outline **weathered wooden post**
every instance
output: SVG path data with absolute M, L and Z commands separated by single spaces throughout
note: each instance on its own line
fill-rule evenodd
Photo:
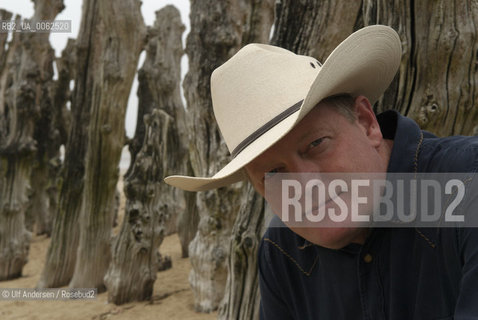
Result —
M 107 272 L 104 281 L 108 291 L 108 301 L 117 304 L 121 304 L 135 300 L 146 300 L 151 298 L 158 268 L 157 251 L 164 237 L 165 222 L 169 218 L 161 199 L 163 172 L 162 157 L 167 151 L 162 141 L 167 135 L 173 120 L 170 116 L 158 109 L 154 109 L 151 114 L 145 116 L 145 136 L 143 147 L 137 155 L 134 165 L 125 181 L 125 192 L 127 197 L 126 212 L 125 218 L 119 235 L 113 246 L 113 259 Z
M 184 82 L 185 95 L 188 103 L 187 122 L 190 135 L 189 151 L 193 173 L 197 176 L 209 176 L 218 171 L 228 162 L 229 153 L 221 137 L 213 115 L 210 94 L 210 76 L 213 70 L 222 64 L 244 45 L 250 42 L 268 42 L 270 28 L 273 20 L 273 8 L 272 1 L 251 1 L 237 0 L 212 2 L 201 0 L 192 0 L 191 5 L 191 31 L 188 36 L 186 49 L 189 59 L 189 70 Z M 226 263 L 229 252 L 229 243 L 232 227 L 244 195 L 244 184 L 237 184 L 227 188 L 198 193 L 196 203 L 200 218 L 198 232 L 188 248 L 192 267 L 190 281 L 195 297 L 195 308 L 199 311 L 208 312 L 217 308 L 224 295 L 227 273 Z
M 58 287 L 67 285 L 71 280 L 75 266 L 79 235 L 78 224 L 84 186 L 86 144 L 88 133 L 87 129 L 90 119 L 91 99 L 92 91 L 91 76 L 85 71 L 92 62 L 90 40 L 95 33 L 91 15 L 94 9 L 91 4 L 85 3 L 83 7 L 82 18 L 79 35 L 75 42 L 69 42 L 70 49 L 66 53 L 72 65 L 58 68 L 65 71 L 64 76 L 75 80 L 74 90 L 71 96 L 71 123 L 69 127 L 61 178 L 61 186 L 59 192 L 58 205 L 52 227 L 51 239 L 42 273 L 37 287 L 41 288 L 48 287 Z M 60 95 L 58 99 L 64 99 Z
M 28 33 L 14 33 L 7 52 L 2 45 L 2 56 L 0 62 L 3 67 L 0 71 L 0 137 L 0 280 L 10 279 L 21 276 L 23 267 L 28 259 L 30 233 L 25 228 L 25 216 L 30 190 L 30 179 L 34 156 L 38 149 L 38 145 L 35 139 L 35 125 L 50 97 L 48 88 L 52 85 L 54 52 L 48 41 L 49 33 Z M 29 22 L 33 27 L 40 20 L 53 20 L 64 8 L 62 0 L 51 1 L 38 0 L 34 2 L 34 14 Z M 1 36 L 0 42 L 5 44 L 5 36 Z M 3 11 L 2 16 L 12 16 Z
M 90 24 L 91 36 L 87 51 L 90 58 L 84 71 L 87 78 L 86 86 L 90 91 L 89 102 L 90 108 L 86 150 L 84 185 L 79 220 L 80 233 L 74 274 L 69 285 L 73 287 L 96 287 L 100 293 L 105 289 L 103 279 L 111 259 L 111 231 L 113 222 L 115 190 L 118 178 L 118 164 L 124 143 L 125 131 L 124 125 L 127 102 L 140 53 L 144 45 L 146 31 L 140 9 L 140 1 L 116 0 L 105 0 L 101 1 L 87 0 L 83 3 L 84 9 L 85 24 Z
M 179 12 L 174 6 L 168 6 L 156 12 L 156 24 L 148 30 L 148 42 L 146 46 L 146 59 L 139 73 L 139 117 L 135 135 L 130 145 L 133 160 L 125 178 L 126 208 L 122 228 L 113 246 L 113 258 L 105 278 L 105 283 L 108 290 L 108 300 L 116 304 L 120 304 L 134 300 L 145 300 L 151 298 L 158 268 L 157 253 L 167 228 L 168 220 L 180 210 L 184 210 L 184 199 L 182 193 L 163 183 L 164 176 L 185 168 L 186 160 L 184 126 L 180 127 L 184 120 L 184 111 L 180 95 L 180 61 L 183 53 L 181 38 L 184 27 L 181 21 Z
M 273 214 L 266 207 L 264 199 L 249 184 L 246 196 L 239 211 L 232 230 L 232 234 L 230 242 L 229 256 L 227 265 L 228 271 L 228 275 L 226 287 L 226 293 L 219 309 L 218 319 L 259 319 L 260 294 L 258 283 L 258 275 L 257 254 L 262 236 Z

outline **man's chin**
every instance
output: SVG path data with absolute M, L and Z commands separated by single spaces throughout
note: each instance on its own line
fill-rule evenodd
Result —
M 352 243 L 356 243 L 363 244 L 365 241 L 367 233 L 368 235 L 367 229 L 363 228 L 292 228 L 293 231 L 305 239 L 314 244 L 327 248 L 336 250 L 344 247 Z

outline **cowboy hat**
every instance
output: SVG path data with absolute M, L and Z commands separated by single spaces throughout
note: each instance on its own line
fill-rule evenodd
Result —
M 353 96 L 364 95 L 374 104 L 390 84 L 400 64 L 401 56 L 401 43 L 398 35 L 391 27 L 376 25 L 358 30 L 338 45 L 322 65 L 315 58 L 295 54 L 285 49 L 265 44 L 250 44 L 245 46 L 226 62 L 213 71 L 211 78 L 211 92 L 214 114 L 222 135 L 232 156 L 232 160 L 212 177 L 197 177 L 174 175 L 165 178 L 165 182 L 173 186 L 189 191 L 202 191 L 224 186 L 247 179 L 242 168 L 284 136 L 315 106 L 324 98 L 334 95 L 347 93 Z

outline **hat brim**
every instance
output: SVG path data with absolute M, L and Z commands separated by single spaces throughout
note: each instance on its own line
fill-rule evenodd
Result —
M 346 93 L 355 96 L 362 95 L 368 98 L 372 104 L 376 102 L 393 80 L 401 61 L 401 42 L 396 32 L 388 26 L 375 25 L 363 28 L 352 34 L 339 45 L 329 56 L 323 64 L 321 69 L 311 86 L 299 110 L 295 112 L 277 124 L 251 143 L 224 167 L 212 177 L 196 177 L 177 175 L 166 177 L 165 182 L 173 186 L 189 191 L 203 191 L 226 186 L 247 178 L 242 169 L 249 163 L 278 141 L 294 128 L 297 123 L 315 106 L 323 99 L 333 95 Z

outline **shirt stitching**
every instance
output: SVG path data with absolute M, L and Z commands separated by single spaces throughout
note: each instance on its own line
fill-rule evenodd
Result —
M 293 257 L 291 256 L 284 250 L 275 242 L 272 240 L 268 238 L 264 238 L 264 241 L 270 242 L 272 244 L 282 253 L 292 261 L 299 269 L 299 270 L 307 276 L 310 276 L 318 260 L 318 256 L 320 255 L 317 255 L 312 266 L 311 267 L 309 271 L 305 271 Z
M 415 178 L 417 177 L 418 167 L 418 159 L 421 148 L 423 141 L 424 136 L 422 131 L 420 131 L 420 137 L 415 154 L 414 159 L 414 172 Z M 430 248 L 435 248 L 436 246 L 436 244 L 432 241 L 420 231 L 419 232 L 418 228 L 415 228 L 415 231 L 432 247 Z
M 415 177 L 416 177 L 418 170 L 418 159 L 421 148 L 423 142 L 424 136 L 423 137 L 423 132 L 420 131 L 420 137 L 415 154 L 414 159 L 414 171 Z
M 433 248 L 437 247 L 436 246 L 436 244 L 432 242 L 432 241 L 416 228 L 415 227 L 416 232 L 424 239 L 426 240 L 429 245 Z

